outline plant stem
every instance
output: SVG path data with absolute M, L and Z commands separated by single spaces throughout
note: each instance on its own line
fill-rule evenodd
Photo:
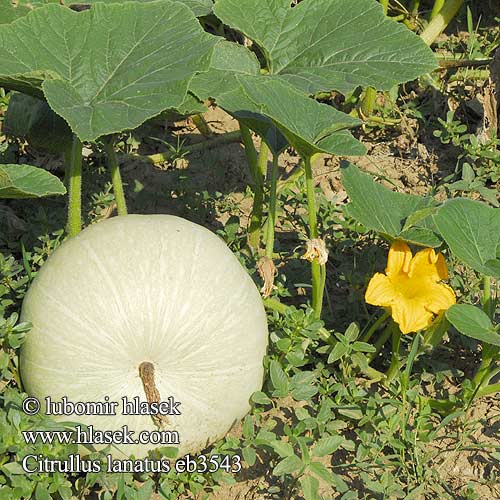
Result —
M 458 12 L 462 5 L 464 0 L 446 0 L 446 1 L 439 12 L 432 20 L 421 34 L 420 36 L 425 43 L 430 46 L 445 29 Z
M 281 314 L 285 314 L 286 312 L 289 308 L 290 307 L 282 303 L 277 299 L 271 298 L 264 298 L 263 301 L 265 307 L 273 311 L 276 311 Z
M 491 345 L 483 344 L 482 359 L 479 367 L 477 372 L 472 380 L 473 390 L 474 392 L 481 388 L 482 385 L 487 382 L 489 378 L 488 374 L 491 364 L 494 359 L 497 349 L 496 347 Z
M 258 213 L 255 214 L 258 205 L 262 205 L 263 199 L 263 179 L 259 171 L 257 150 L 254 145 L 251 134 L 250 129 L 243 124 L 239 123 L 241 135 L 241 139 L 244 146 L 244 149 L 252 180 L 252 189 L 254 197 L 253 202 L 253 208 L 250 225 L 248 232 L 248 243 L 252 250 L 256 250 L 259 245 L 259 234 L 256 228 L 260 228 L 260 222 L 258 218 Z M 252 238 L 250 236 L 252 232 Z
M 420 396 L 420 401 L 425 404 L 426 402 L 433 409 L 437 411 L 442 414 L 449 414 L 454 408 L 457 404 L 457 402 L 448 400 L 441 399 L 437 399 L 429 398 L 424 396 Z
M 476 394 L 476 397 L 481 397 L 488 396 L 492 394 L 497 394 L 495 393 L 500 392 L 500 382 L 497 383 L 489 385 L 487 385 L 479 389 Z
M 373 113 L 374 108 L 377 95 L 377 93 L 375 89 L 371 87 L 367 87 L 365 90 L 364 96 L 361 102 L 361 106 L 360 108 L 363 118 L 369 118 Z
M 385 343 L 391 335 L 393 331 L 396 326 L 393 320 L 387 326 L 375 343 L 374 346 L 376 350 L 375 352 L 369 354 L 367 357 L 369 363 L 373 361 L 378 354 Z
M 320 275 L 318 293 L 317 302 L 319 309 L 319 313 L 317 313 L 318 319 L 321 315 L 321 312 L 324 299 L 324 295 L 326 282 L 327 271 L 326 268 L 326 264 L 319 264 Z M 331 304 L 329 304 L 330 308 L 331 311 Z
M 385 14 L 387 15 L 389 4 L 389 0 L 380 0 L 380 2 L 383 8 Z
M 286 311 L 293 308 L 293 306 L 288 306 L 281 303 L 278 299 L 272 298 L 263 298 L 263 303 L 266 308 L 284 315 Z M 334 340 L 332 340 L 332 336 L 330 332 L 323 327 L 318 328 L 318 332 L 323 340 L 330 340 L 332 344 L 337 342 Z
M 362 338 L 361 341 L 364 342 L 368 342 L 374 333 L 390 316 L 390 314 L 388 311 L 384 311 L 384 312 L 372 325 L 366 333 Z
M 199 131 L 202 135 L 208 138 L 212 136 L 214 134 L 213 133 L 208 124 L 204 118 L 201 114 L 196 114 L 198 115 L 193 115 L 192 114 L 191 119 Z
M 255 250 L 259 249 L 260 244 L 262 224 L 262 213 L 264 193 L 264 187 L 265 177 L 267 169 L 268 155 L 270 151 L 268 145 L 262 140 L 255 174 L 256 178 L 254 196 L 254 202 L 248 233 L 248 242 L 250 247 Z
M 400 350 L 401 332 L 399 328 L 394 328 L 392 336 L 392 352 L 391 363 L 386 373 L 386 381 L 389 382 L 393 379 L 398 372 L 400 367 L 399 352 Z
M 488 69 L 482 70 L 484 69 L 474 69 L 460 68 L 457 72 L 450 76 L 448 80 L 450 83 L 463 81 L 468 80 L 474 80 L 483 81 L 489 79 L 490 73 Z
M 445 0 L 435 0 L 434 3 L 430 16 L 429 20 L 432 21 L 439 13 L 443 7 L 445 2 Z
M 304 166 L 306 178 L 307 201 L 308 207 L 309 231 L 309 235 L 310 239 L 314 239 L 318 238 L 317 219 L 316 205 L 314 184 L 312 172 L 311 157 L 304 157 Z
M 241 139 L 244 146 L 245 156 L 246 156 L 252 178 L 254 185 L 257 181 L 257 152 L 253 142 L 250 130 L 244 125 L 241 122 L 239 125 L 240 127 Z
M 269 202 L 267 226 L 266 244 L 265 255 L 272 260 L 273 254 L 275 234 L 275 230 L 277 206 L 277 194 L 278 162 L 278 156 L 276 153 L 273 157 L 271 176 L 271 183 L 269 197 Z
M 118 215 L 123 216 L 128 214 L 127 209 L 123 186 L 119 167 L 114 147 L 114 139 L 110 138 L 109 140 L 104 140 L 104 146 L 108 161 L 108 165 L 110 169 L 111 177 Z
M 428 328 L 426 330 L 423 337 L 423 349 L 427 346 L 433 349 L 439 344 L 447 331 L 449 327 L 449 323 L 443 313 L 435 319 L 433 324 Z
M 65 166 L 63 183 L 69 193 L 70 166 L 71 164 L 72 147 L 68 147 L 64 152 L 64 164 Z
M 68 174 L 68 190 L 69 196 L 68 211 L 67 230 L 70 237 L 77 235 L 81 230 L 82 221 L 81 220 L 81 181 L 82 169 L 82 142 L 74 135 L 72 146 L 70 152 L 66 157 L 69 162 L 66 166 Z
M 317 217 L 315 195 L 314 185 L 312 172 L 311 157 L 307 156 L 303 158 L 305 172 L 308 210 L 309 224 L 309 239 L 318 239 Z M 317 260 L 311 261 L 312 287 L 312 306 L 315 312 L 315 316 L 319 319 L 321 316 L 323 293 L 324 284 L 326 281 L 326 266 L 322 267 Z
M 491 345 L 483 344 L 482 360 L 478 370 L 472 380 L 472 388 L 468 390 L 463 390 L 463 399 L 466 403 L 466 407 L 469 408 L 475 398 L 480 395 L 484 395 L 482 389 L 485 388 L 491 379 L 498 372 L 494 369 L 490 371 L 490 367 L 495 358 L 498 353 L 498 347 Z
M 487 314 L 489 318 L 493 320 L 493 310 L 491 296 L 491 278 L 485 275 L 483 279 L 483 311 Z

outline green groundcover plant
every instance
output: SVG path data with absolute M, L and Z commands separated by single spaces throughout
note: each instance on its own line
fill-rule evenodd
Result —
M 322 320 L 328 257 L 325 234 L 321 234 L 313 175 L 314 160 L 324 153 L 343 157 L 364 155 L 366 148 L 352 133 L 362 120 L 320 100 L 325 93 L 348 97 L 361 88 L 385 92 L 437 69 L 436 60 L 428 45 L 406 27 L 387 17 L 387 6 L 372 0 L 181 0 L 63 2 L 0 0 L 0 86 L 10 93 L 4 125 L 7 132 L 49 152 L 65 155 L 65 182 L 41 168 L 25 165 L 0 164 L 0 198 L 28 198 L 67 194 L 67 237 L 75 237 L 82 228 L 82 151 L 84 144 L 105 151 L 119 217 L 128 213 L 116 150 L 120 135 L 168 112 L 197 117 L 207 105 L 217 105 L 238 121 L 250 175 L 253 205 L 245 241 L 264 282 L 263 293 L 272 326 L 271 349 L 265 363 L 269 378 L 265 389 L 252 395 L 252 413 L 244 419 L 241 438 L 228 437 L 212 449 L 220 453 L 240 450 L 247 465 L 269 464 L 273 476 L 283 481 L 289 499 L 299 491 L 308 500 L 319 499 L 320 481 L 334 487 L 344 499 L 354 498 L 344 480 L 322 461 L 336 452 L 353 453 L 367 489 L 381 496 L 403 498 L 430 480 L 416 464 L 404 489 L 395 473 L 374 482 L 370 466 L 408 471 L 408 462 L 421 451 L 405 452 L 411 440 L 410 415 L 419 405 L 417 439 L 430 440 L 440 429 L 429 430 L 431 413 L 453 420 L 478 397 L 499 393 L 500 335 L 492 283 L 500 278 L 500 209 L 470 199 L 456 198 L 445 201 L 392 191 L 350 163 L 343 163 L 341 182 L 349 198 L 342 215 L 390 243 L 386 271 L 372 276 L 365 295 L 366 303 L 385 308 L 381 315 L 362 327 L 354 323 L 342 334 L 328 330 Z M 1 341 L 0 498 L 75 498 L 99 489 L 102 498 L 174 498 L 189 491 L 195 493 L 233 479 L 221 469 L 214 474 L 182 473 L 151 477 L 145 474 L 98 475 L 26 474 L 19 462 L 29 453 L 59 457 L 78 452 L 74 445 L 23 444 L 19 430 L 73 428 L 75 423 L 57 424 L 46 416 L 29 417 L 20 410 L 23 397 L 17 353 L 31 327 L 13 313 L 0 324 Z M 311 263 L 311 307 L 304 310 L 285 305 L 278 299 L 275 230 L 279 222 L 280 156 L 291 147 L 301 159 L 290 179 L 301 182 L 308 232 L 302 256 Z M 451 328 L 479 345 L 481 361 L 474 375 L 448 400 L 424 395 L 412 377 L 413 366 L 441 343 Z M 444 254 L 482 276 L 481 296 L 473 303 L 465 303 L 446 282 L 448 275 Z M 305 405 L 294 410 L 298 425 L 284 424 L 282 432 L 263 414 L 288 395 Z M 22 298 L 28 282 L 14 284 L 20 270 L 6 258 L 1 264 L 11 283 L 3 309 L 10 307 L 12 290 L 20 290 L 15 300 Z M 369 396 L 368 391 L 356 385 L 358 375 L 369 384 L 376 383 L 392 397 Z M 380 418 L 380 441 L 371 444 L 366 428 Z M 343 420 L 347 419 L 361 446 L 339 434 Z M 31 281 L 34 264 L 23 247 L 22 267 Z M 389 465 L 378 460 L 385 449 L 395 450 Z M 151 455 L 175 458 L 176 449 L 161 449 Z M 390 359 L 385 367 L 382 352 L 390 339 Z M 42 262 L 53 248 L 40 249 Z M 332 366 L 338 367 L 341 379 L 332 376 Z M 102 459 L 102 454 L 90 449 L 92 458 Z
M 81 13 L 56 5 L 40 6 L 27 14 L 17 5 L 17 20 L 0 28 L 1 45 L 0 85 L 44 99 L 52 110 L 66 121 L 74 134 L 73 147 L 67 147 L 69 202 L 68 227 L 72 236 L 80 229 L 81 141 L 102 141 L 108 155 L 119 215 L 127 212 L 113 145 L 113 134 L 136 127 L 146 120 L 168 109 L 181 109 L 189 93 L 200 99 L 211 98 L 240 121 L 256 198 L 248 240 L 254 249 L 259 248 L 264 183 L 269 150 L 274 158 L 269 193 L 269 219 L 275 222 L 278 156 L 288 146 L 294 147 L 302 158 L 307 183 L 310 236 L 313 248 L 322 247 L 317 228 L 317 218 L 312 186 L 311 160 L 316 153 L 359 155 L 365 150 L 346 130 L 359 124 L 359 120 L 311 100 L 308 96 L 321 91 L 351 92 L 360 85 L 385 90 L 435 68 L 433 53 L 413 33 L 385 17 L 381 6 L 372 0 L 340 1 L 305 1 L 292 8 L 289 1 L 250 0 L 245 2 L 217 1 L 212 10 L 221 22 L 242 33 L 253 42 L 252 50 L 204 33 L 194 16 L 205 13 L 193 7 L 195 2 L 186 2 L 186 7 L 165 0 L 145 3 L 97 3 Z M 321 259 L 311 257 L 314 309 L 320 317 L 327 269 Z M 271 260 L 274 239 L 272 223 L 267 228 L 265 259 Z M 263 145 L 259 160 L 247 129 L 253 130 L 261 137 Z M 60 52 L 60 39 L 72 40 L 64 54 Z M 56 27 L 47 31 L 44 26 Z
M 440 204 L 431 198 L 393 192 L 380 184 L 351 164 L 345 164 L 341 178 L 351 200 L 346 207 L 346 213 L 360 222 L 368 228 L 381 234 L 391 242 L 403 242 L 428 247 L 439 246 L 444 242 L 458 259 L 479 273 L 483 278 L 482 308 L 469 304 L 456 304 L 453 292 L 450 288 L 435 292 L 432 288 L 445 285 L 432 284 L 429 268 L 437 262 L 438 257 L 432 249 L 431 263 L 419 262 L 415 265 L 416 280 L 409 280 L 406 276 L 394 278 L 396 290 L 394 301 L 392 297 L 380 299 L 388 312 L 382 317 L 384 322 L 391 315 L 396 318 L 397 305 L 407 297 L 412 307 L 422 307 L 429 315 L 429 321 L 419 324 L 425 316 L 425 311 L 419 311 L 415 318 L 409 310 L 400 316 L 398 327 L 392 321 L 383 331 L 377 345 L 379 349 L 392 333 L 393 341 L 393 361 L 386 376 L 391 377 L 397 368 L 402 321 L 412 323 L 403 333 L 424 331 L 424 344 L 435 347 L 446 332 L 446 325 L 448 321 L 462 334 L 482 343 L 482 362 L 473 380 L 466 383 L 463 391 L 456 402 L 442 401 L 435 403 L 449 409 L 465 398 L 468 405 L 476 395 L 495 394 L 498 390 L 498 384 L 488 385 L 489 381 L 499 373 L 499 325 L 495 323 L 496 303 L 491 291 L 491 280 L 500 278 L 500 209 L 491 207 L 483 203 L 461 198 L 452 199 Z M 437 270 L 436 282 L 447 279 L 446 263 L 441 259 L 442 274 Z M 386 291 L 374 287 L 372 293 L 381 297 Z M 380 325 L 378 321 L 367 334 L 366 341 Z M 439 315 L 434 321 L 430 321 L 433 312 Z M 401 267 L 412 265 L 401 261 Z M 386 272 L 390 275 L 390 261 Z

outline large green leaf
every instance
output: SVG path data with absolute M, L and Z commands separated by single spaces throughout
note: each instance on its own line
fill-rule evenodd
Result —
M 308 156 L 318 152 L 322 152 L 343 155 L 364 155 L 365 149 L 346 129 L 358 125 L 360 121 L 329 106 L 318 103 L 287 83 L 261 76 L 257 59 L 247 48 L 224 41 L 216 47 L 209 71 L 194 77 L 189 89 L 201 99 L 214 98 L 219 105 L 264 138 L 268 138 L 277 128 L 285 139 L 277 138 L 275 142 L 283 147 L 289 142 L 301 155 Z
M 213 9 L 213 4 L 212 0 L 174 0 L 184 4 L 193 12 L 195 16 L 199 17 L 207 15 L 211 13 Z M 112 3 L 123 3 L 127 1 L 150 2 L 156 0 L 86 0 L 82 1 L 74 0 L 65 0 L 64 4 L 68 5 L 77 4 L 87 4 L 91 5 L 99 2 Z M 44 3 L 48 3 L 60 0 L 40 0 Z
M 350 199 L 350 203 L 345 208 L 345 214 L 358 221 L 368 228 L 393 238 L 420 245 L 434 247 L 438 246 L 441 242 L 430 227 L 424 225 L 425 218 L 415 218 L 414 215 L 420 211 L 426 211 L 433 202 L 432 200 L 418 196 L 395 192 L 374 181 L 372 176 L 362 171 L 352 164 L 345 162 L 342 166 L 341 177 L 343 185 Z M 415 222 L 411 223 L 412 217 Z M 432 211 L 426 214 L 430 215 Z
M 211 13 L 213 9 L 213 4 L 212 0 L 175 0 L 181 2 L 188 6 L 193 12 L 197 17 L 205 16 Z M 119 1 L 121 0 L 116 0 Z
M 45 149 L 51 152 L 59 152 L 64 151 L 71 146 L 73 137 L 71 130 L 67 124 L 61 117 L 54 113 L 45 101 L 28 95 L 15 92 L 10 98 L 6 114 L 4 120 L 4 130 L 11 135 L 24 138 L 30 142 L 34 147 Z
M 236 76 L 241 88 L 246 96 L 257 105 L 260 113 L 270 118 L 283 134 L 292 146 L 303 156 L 309 156 L 317 152 L 322 152 L 343 155 L 358 155 L 366 153 L 364 146 L 356 140 L 345 129 L 354 127 L 360 124 L 359 120 L 337 110 L 331 106 L 319 103 L 309 98 L 286 83 L 260 77 L 246 77 Z
M 456 304 L 447 310 L 446 315 L 449 322 L 462 334 L 477 340 L 498 346 L 500 346 L 500 336 L 496 331 L 488 315 L 479 308 L 472 305 L 464 304 Z
M 197 74 L 193 79 L 190 85 L 190 91 L 203 100 L 211 98 L 216 100 L 217 104 L 239 121 L 253 130 L 264 139 L 275 154 L 279 153 L 288 146 L 288 142 L 268 117 L 259 114 L 258 107 L 243 94 L 237 76 L 257 77 L 260 73 L 260 65 L 255 55 L 244 46 L 221 39 L 215 46 L 209 70 L 206 72 Z
M 97 2 L 112 3 L 123 3 L 128 0 L 66 0 L 62 2 L 59 0 L 19 0 L 15 1 L 9 0 L 0 0 L 0 24 L 7 24 L 18 18 L 28 14 L 33 8 L 40 7 L 47 4 L 63 4 L 67 6 L 76 5 L 80 6 L 91 5 Z M 207 15 L 211 13 L 213 8 L 213 4 L 211 0 L 176 0 L 190 8 L 194 15 L 198 17 Z M 155 0 L 134 0 L 132 1 L 146 2 Z
M 194 74 L 208 68 L 211 52 L 216 38 L 204 32 L 191 10 L 181 3 L 167 0 L 140 3 L 132 2 L 107 4 L 95 3 L 91 9 L 78 13 L 61 6 L 50 4 L 34 10 L 26 16 L 10 24 L 0 26 L 0 85 L 37 94 L 41 89 L 52 109 L 66 120 L 81 140 L 94 140 L 103 135 L 135 128 L 149 118 L 169 108 L 177 108 L 185 99 L 188 85 Z
M 219 96 L 216 101 L 225 109 L 229 111 L 238 119 L 264 137 L 269 135 L 269 123 L 275 126 L 292 146 L 304 157 L 320 152 L 341 155 L 360 155 L 365 153 L 365 147 L 359 142 L 345 129 L 359 124 L 358 120 L 338 111 L 333 107 L 316 102 L 286 83 L 260 77 L 241 76 L 237 75 L 235 79 L 236 84 L 231 92 Z M 261 119 L 266 116 L 267 121 Z
M 490 276 L 500 277 L 500 209 L 491 207 L 480 202 L 462 198 L 458 198 L 447 201 L 434 216 L 434 220 L 439 231 L 454 254 L 465 263 L 477 271 Z
M 214 13 L 226 24 L 242 32 L 259 46 L 265 56 L 269 72 L 275 78 L 284 79 L 307 93 L 333 90 L 348 93 L 358 86 L 370 86 L 382 90 L 388 89 L 396 84 L 411 80 L 436 68 L 436 62 L 432 52 L 421 39 L 405 27 L 387 18 L 380 4 L 374 0 L 304 0 L 292 9 L 290 0 L 216 0 Z
M 67 193 L 63 184 L 57 177 L 41 168 L 27 165 L 20 165 L 0 164 L 0 198 L 35 198 L 53 195 L 61 195 Z
M 0 24 L 6 24 L 10 23 L 16 19 L 24 16 L 28 14 L 31 9 L 24 5 L 20 3 L 15 3 L 10 0 L 0 0 Z

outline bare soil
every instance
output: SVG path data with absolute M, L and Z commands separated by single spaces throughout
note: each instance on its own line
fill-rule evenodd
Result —
M 125 180 L 131 185 L 138 181 L 145 186 L 145 197 L 151 201 L 140 211 L 174 213 L 199 221 L 200 212 L 196 200 L 205 191 L 212 193 L 219 191 L 230 196 L 238 207 L 242 222 L 248 219 L 251 209 L 251 201 L 243 195 L 250 180 L 242 144 L 234 143 L 215 150 L 194 154 L 183 159 L 161 165 L 146 164 L 141 161 L 125 163 L 123 170 Z M 467 433 L 444 431 L 441 439 L 432 443 L 430 452 L 434 455 L 435 472 L 452 487 L 453 498 L 464 498 L 459 493 L 471 483 L 477 498 L 487 500 L 500 499 L 499 463 L 492 463 L 488 453 L 493 445 L 500 445 L 500 400 L 493 398 L 484 398 L 475 402 L 468 415 L 471 431 Z M 443 147 L 437 140 L 428 138 L 426 144 L 418 139 L 419 131 L 412 128 L 412 122 L 405 122 L 398 132 L 385 139 L 369 142 L 366 137 L 361 137 L 368 150 L 368 155 L 348 159 L 363 169 L 376 175 L 387 185 L 404 192 L 425 195 L 437 182 L 455 169 L 456 153 L 453 147 Z M 254 467 L 245 469 L 235 477 L 236 484 L 219 486 L 209 497 L 214 500 L 265 500 L 285 498 L 285 494 L 273 480 L 269 466 L 258 459 Z M 315 179 L 327 198 L 342 200 L 346 197 L 339 180 L 339 166 L 342 159 L 324 155 L 314 166 Z M 205 114 L 205 119 L 216 134 L 237 130 L 237 121 L 216 107 Z M 204 139 L 190 121 L 174 124 L 178 135 L 193 143 Z M 280 160 L 282 174 L 285 178 L 299 163 L 299 158 L 287 152 Z M 221 228 L 229 215 L 215 211 L 206 215 L 205 223 Z M 287 421 L 289 412 L 284 401 L 273 417 L 280 421 Z M 321 494 L 329 498 L 340 497 L 328 484 L 321 483 Z M 233 435 L 241 436 L 241 425 L 231 431 Z M 356 484 L 355 478 L 346 475 L 345 479 L 351 484 Z M 189 184 L 184 185 L 181 180 L 184 175 L 189 177 Z M 298 404 L 290 399 L 289 408 Z M 154 152 L 154 148 L 143 152 L 149 154 Z M 484 452 L 478 450 L 483 445 Z

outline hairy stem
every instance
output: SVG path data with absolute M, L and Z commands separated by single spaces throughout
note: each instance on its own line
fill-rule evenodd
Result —
M 310 239 L 318 238 L 317 218 L 316 205 L 314 184 L 312 172 L 311 157 L 304 157 L 304 166 L 306 178 L 307 201 L 308 207 L 309 231 L 309 235 Z
M 318 238 L 317 216 L 315 194 L 313 177 L 312 172 L 311 157 L 306 156 L 303 160 L 305 172 L 309 223 L 309 238 L 314 239 Z M 323 297 L 324 284 L 326 280 L 326 266 L 321 266 L 316 258 L 311 263 L 312 285 L 312 306 L 315 312 L 315 316 L 319 319 L 321 316 Z
M 77 235 L 81 230 L 82 223 L 81 216 L 81 192 L 82 156 L 82 142 L 74 135 L 70 152 L 66 156 L 68 162 L 66 166 L 69 198 L 68 209 L 67 230 L 70 237 Z
M 423 339 L 423 347 L 427 346 L 433 349 L 441 342 L 443 338 L 449 327 L 449 323 L 443 313 L 434 320 L 434 323 L 424 332 Z
M 390 314 L 388 311 L 384 311 L 384 313 L 378 318 L 364 335 L 361 340 L 363 341 L 361 342 L 368 342 L 371 338 L 375 331 L 377 331 L 380 326 L 385 323 L 390 316 Z
M 483 278 L 483 311 L 487 314 L 489 318 L 493 320 L 494 310 L 493 312 L 491 293 L 491 278 L 485 275 Z
M 256 178 L 254 196 L 254 203 L 248 231 L 248 241 L 249 245 L 253 250 L 257 250 L 260 245 L 262 225 L 262 216 L 264 193 L 264 185 L 267 168 L 268 157 L 270 150 L 267 144 L 262 140 L 255 174 Z
M 482 359 L 479 367 L 477 372 L 472 380 L 473 390 L 475 391 L 488 381 L 489 379 L 488 375 L 490 370 L 491 365 L 494 360 L 497 349 L 495 346 L 484 344 L 482 354 Z
M 290 307 L 282 303 L 277 299 L 271 298 L 264 298 L 263 301 L 265 307 L 273 311 L 276 311 L 281 314 L 285 314 L 286 312 Z
M 400 355 L 399 357 L 400 350 L 401 338 L 402 334 L 399 328 L 394 328 L 392 335 L 392 352 L 391 363 L 386 373 L 386 379 L 389 383 L 396 375 L 399 371 L 400 367 Z
M 245 156 L 246 156 L 252 178 L 254 185 L 254 191 L 255 189 L 255 184 L 257 181 L 257 160 L 258 162 L 257 152 L 253 142 L 250 130 L 244 125 L 241 122 L 239 125 L 240 127 L 241 139 L 244 146 Z
M 425 43 L 430 46 L 445 29 L 455 16 L 463 4 L 464 0 L 446 0 L 446 1 L 439 12 L 432 20 L 424 30 L 420 36 Z
M 114 147 L 114 140 L 112 137 L 110 140 L 104 141 L 104 145 L 110 170 L 111 177 L 118 215 L 122 216 L 128 214 L 127 209 L 123 186 L 119 167 Z
M 439 13 L 443 7 L 445 3 L 445 0 L 435 0 L 434 3 L 430 16 L 429 20 L 432 21 Z
M 278 156 L 276 153 L 273 157 L 273 161 L 271 175 L 271 183 L 269 197 L 269 204 L 267 226 L 266 244 L 265 255 L 272 260 L 273 254 L 275 235 L 275 230 L 277 207 L 277 189 L 278 167 Z
M 367 358 L 369 363 L 373 361 L 378 354 L 397 326 L 395 325 L 394 321 L 391 320 L 375 343 L 374 346 L 376 350 L 372 353 L 368 354 Z
M 213 133 L 208 124 L 204 118 L 201 114 L 197 114 L 199 115 L 193 115 L 192 114 L 191 119 L 199 131 L 202 135 L 208 138 L 212 136 L 214 134 Z
M 363 118 L 369 118 L 373 113 L 374 108 L 377 95 L 377 93 L 375 89 L 371 87 L 367 87 L 364 94 L 363 98 L 361 102 L 361 111 Z

